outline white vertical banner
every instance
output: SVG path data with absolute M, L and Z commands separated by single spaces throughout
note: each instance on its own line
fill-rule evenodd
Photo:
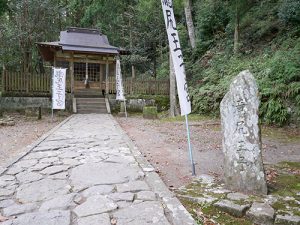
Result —
M 66 69 L 57 68 L 53 68 L 52 87 L 52 109 L 65 109 L 65 95 L 66 77 Z
M 124 91 L 122 82 L 122 78 L 121 69 L 120 61 L 118 58 L 116 61 L 116 100 L 123 100 L 124 102 L 125 98 L 124 95 Z
M 174 66 L 178 93 L 181 112 L 181 115 L 187 115 L 191 112 L 191 108 L 190 97 L 188 91 L 188 85 L 187 87 L 185 68 L 184 64 L 182 51 L 180 45 L 180 43 L 173 10 L 173 4 L 172 0 L 161 0 L 163 12 L 169 43 L 171 53 Z

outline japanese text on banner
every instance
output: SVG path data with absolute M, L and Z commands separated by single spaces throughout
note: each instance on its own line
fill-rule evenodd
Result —
M 117 59 L 116 64 L 116 100 L 125 100 L 123 87 L 122 80 L 121 68 L 120 61 L 121 60 Z
M 59 69 L 55 68 L 53 69 L 52 92 L 52 108 L 55 109 L 65 109 L 65 94 L 66 76 L 66 69 Z
M 177 86 L 180 106 L 181 111 L 181 115 L 186 115 L 191 112 L 191 108 L 190 97 L 188 92 L 188 88 L 186 80 L 185 68 L 184 64 L 182 51 L 180 45 L 180 43 L 173 10 L 173 5 L 172 0 L 161 0 L 165 23 L 169 42 L 170 49 L 174 66 Z

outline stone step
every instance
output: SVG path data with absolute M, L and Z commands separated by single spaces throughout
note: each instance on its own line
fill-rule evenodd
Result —
M 92 110 L 103 110 L 101 109 L 106 110 L 107 110 L 106 107 L 107 106 L 79 106 L 81 105 L 77 106 L 77 110 L 83 110 L 87 109 Z
M 105 99 L 103 98 L 76 98 L 76 103 L 105 103 Z
M 84 101 L 83 101 L 76 102 L 76 105 L 106 105 L 105 101 L 86 101 L 88 102 Z
M 79 109 L 81 110 L 77 110 L 77 114 L 89 114 L 93 113 L 100 114 L 107 114 L 107 110 L 106 109 L 104 110 L 99 110 L 85 109 Z
M 88 90 L 83 90 L 75 91 L 74 95 L 75 95 L 76 98 L 99 98 L 104 97 L 101 90 L 90 90 L 86 89 Z
M 76 98 L 76 101 L 77 113 L 81 114 L 98 113 L 103 113 L 103 114 L 107 113 L 106 103 L 104 98 Z

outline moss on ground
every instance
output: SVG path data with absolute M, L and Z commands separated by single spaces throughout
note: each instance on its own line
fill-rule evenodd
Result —
M 176 193 L 181 201 L 197 222 L 199 224 L 203 224 L 204 218 L 209 219 L 223 225 L 249 225 L 253 223 L 246 218 L 236 218 L 224 212 L 213 206 L 213 203 L 197 203 L 183 196 L 198 197 L 205 197 L 210 196 L 219 199 L 225 199 L 227 194 L 213 193 L 212 190 L 222 186 L 217 184 L 209 185 L 196 181 L 194 181 L 184 188 L 177 190 Z M 282 162 L 271 167 L 276 169 L 277 175 L 272 181 L 272 187 L 269 193 L 278 199 L 272 206 L 276 211 L 276 213 L 282 215 L 292 213 L 295 215 L 300 216 L 299 206 L 300 196 L 298 195 L 300 191 L 300 162 Z M 239 204 L 245 204 L 253 202 L 262 202 L 265 200 L 258 196 L 250 195 L 248 200 L 232 201 Z
M 215 119 L 214 117 L 202 115 L 196 114 L 192 114 L 188 115 L 188 120 L 191 122 L 205 121 L 213 119 Z M 175 117 L 166 117 L 161 119 L 162 122 L 185 122 L 185 117 L 183 116 L 177 116 Z
M 270 194 L 272 194 L 284 197 L 289 196 L 289 197 L 293 197 L 299 200 L 300 200 L 300 196 L 296 194 L 300 193 L 300 162 L 288 162 L 284 161 L 279 163 L 275 166 L 278 176 L 274 178 L 271 185 Z
M 262 128 L 262 136 L 273 140 L 277 140 L 284 143 L 300 143 L 300 138 L 299 131 L 296 129 L 294 130 L 286 128 L 280 128 L 270 127 L 265 126 L 263 127 Z

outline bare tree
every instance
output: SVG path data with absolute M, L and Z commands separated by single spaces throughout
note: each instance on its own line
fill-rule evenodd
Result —
M 190 43 L 192 48 L 195 48 L 196 43 L 195 38 L 195 31 L 192 16 L 192 1 L 190 0 L 184 0 L 184 4 L 185 14 L 187 26 L 189 37 Z

